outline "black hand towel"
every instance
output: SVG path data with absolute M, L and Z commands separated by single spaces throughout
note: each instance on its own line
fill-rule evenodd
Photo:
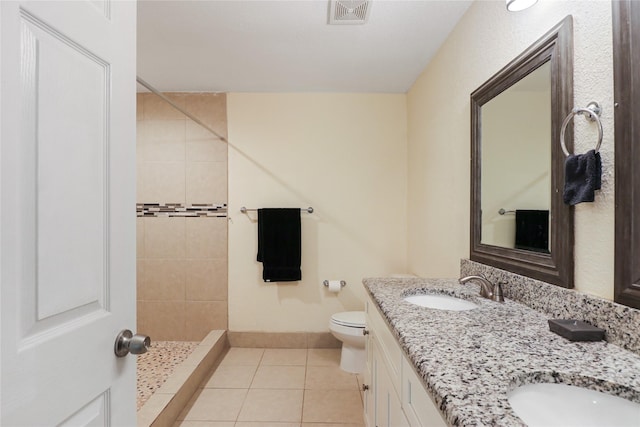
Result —
M 548 240 L 549 232 L 549 210 L 516 210 L 515 216 L 516 220 L 516 225 L 515 248 L 524 249 L 537 252 L 549 253 L 549 244 Z
M 587 153 L 580 155 L 572 155 L 568 156 L 565 162 L 565 180 L 563 196 L 564 203 L 570 205 L 575 205 L 582 202 L 593 202 L 595 197 L 595 190 L 601 189 L 601 179 L 602 167 L 600 154 L 591 149 Z
M 257 260 L 263 263 L 263 281 L 268 282 L 296 281 L 301 280 L 301 232 L 300 209 L 258 209 L 258 249 Z

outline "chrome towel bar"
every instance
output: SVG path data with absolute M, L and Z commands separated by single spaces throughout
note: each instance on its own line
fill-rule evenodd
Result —
M 255 208 L 250 209 L 243 206 L 243 207 L 240 208 L 240 212 L 242 213 L 246 213 L 250 211 L 256 211 L 259 209 Z M 305 211 L 310 214 L 314 212 L 314 208 L 313 207 L 310 207 L 306 208 L 300 208 L 300 212 Z

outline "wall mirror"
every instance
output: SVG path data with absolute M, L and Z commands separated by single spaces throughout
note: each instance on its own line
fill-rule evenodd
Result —
M 560 128 L 573 103 L 573 66 L 572 17 L 568 16 L 484 84 L 471 94 L 471 238 L 470 259 L 567 288 L 573 288 L 573 210 L 562 202 L 564 156 L 559 141 Z M 565 139 L 568 149 L 572 149 L 573 128 L 568 127 Z

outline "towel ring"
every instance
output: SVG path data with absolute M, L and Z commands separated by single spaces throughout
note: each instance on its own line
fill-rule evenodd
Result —
M 588 104 L 586 108 L 574 108 L 565 119 L 561 128 L 560 139 L 561 147 L 566 157 L 570 155 L 567 149 L 565 141 L 565 134 L 566 128 L 571 119 L 577 115 L 585 115 L 589 121 L 595 121 L 598 126 L 598 141 L 595 148 L 595 152 L 598 153 L 603 139 L 603 128 L 600 120 L 601 108 L 598 103 L 594 101 Z

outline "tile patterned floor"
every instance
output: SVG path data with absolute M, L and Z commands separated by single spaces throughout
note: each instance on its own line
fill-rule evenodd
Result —
M 343 372 L 339 367 L 340 349 L 269 349 L 231 348 L 218 367 L 208 378 L 180 415 L 174 427 L 363 427 L 363 405 L 361 389 L 362 376 Z
M 198 342 L 156 341 L 155 340 L 147 353 L 137 356 L 137 409 L 139 410 L 142 406 L 149 398 L 167 379 L 177 366 L 181 364 L 198 345 Z

